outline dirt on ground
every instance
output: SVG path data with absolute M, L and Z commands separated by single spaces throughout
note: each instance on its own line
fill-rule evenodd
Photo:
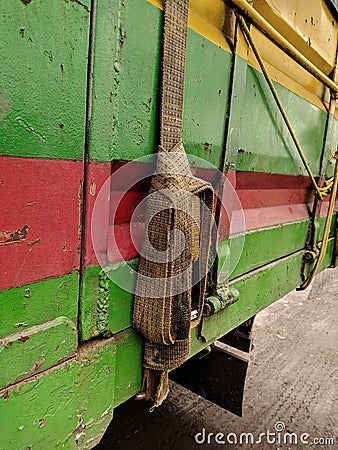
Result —
M 96 450 L 120 449 L 127 450 L 156 450 L 233 449 L 293 450 L 310 449 L 329 450 L 338 449 L 338 276 L 338 268 L 327 270 L 317 276 L 313 285 L 307 291 L 299 292 L 294 291 L 261 312 L 256 318 L 253 331 L 254 348 L 251 353 L 244 399 L 243 418 L 238 417 L 172 382 L 169 397 L 161 407 L 149 414 L 149 403 L 132 399 L 115 410 L 113 421 Z

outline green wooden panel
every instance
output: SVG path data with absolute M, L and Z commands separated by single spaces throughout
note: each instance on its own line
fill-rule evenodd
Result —
M 0 425 L 2 430 L 0 448 L 5 450 L 30 449 L 43 450 L 47 448 L 54 449 L 89 449 L 99 442 L 113 415 L 115 384 L 116 345 L 114 340 L 105 340 L 92 343 L 81 348 L 77 357 L 43 373 L 11 387 L 0 392 Z
M 124 290 L 108 277 L 106 286 L 108 297 L 104 319 L 104 328 L 100 328 L 100 315 L 102 319 L 102 308 L 98 308 L 102 289 L 99 285 L 99 278 L 102 271 L 99 267 L 86 267 L 84 273 L 84 283 L 81 307 L 81 340 L 86 340 L 99 335 L 109 336 L 127 328 L 132 325 L 133 294 Z M 304 248 L 309 221 L 306 220 L 247 232 L 245 236 L 243 251 L 236 267 L 231 275 L 231 279 Z M 129 270 L 129 266 L 135 271 L 137 270 L 138 258 L 130 261 L 111 264 L 107 273 L 112 272 L 114 279 L 121 282 L 121 278 L 128 276 L 131 288 L 135 281 L 134 276 Z M 219 254 L 226 254 L 230 241 L 222 241 L 219 247 Z M 318 235 L 321 240 L 325 216 L 316 221 L 319 225 Z M 234 236 L 230 238 L 234 242 L 230 243 L 234 248 L 241 243 L 242 236 Z M 301 273 L 301 262 L 296 269 L 298 277 Z M 333 220 L 331 234 L 333 234 L 334 224 Z
M 0 338 L 31 328 L 32 326 L 42 324 L 61 316 L 65 316 L 73 322 L 77 323 L 77 312 L 78 307 L 77 302 L 73 300 L 78 298 L 78 272 L 76 271 L 71 274 L 62 277 L 49 279 L 11 289 L 0 291 Z
M 99 286 L 100 282 L 100 278 L 103 272 L 100 267 L 95 266 L 93 267 L 86 267 L 84 271 L 82 296 L 81 301 L 80 327 L 81 333 L 81 340 L 87 340 L 101 334 L 109 336 L 127 328 L 132 324 L 132 316 L 133 294 L 124 290 L 113 282 L 111 279 L 107 278 L 108 302 L 104 314 L 100 305 L 100 296 L 102 296 L 102 287 Z M 127 264 L 126 262 L 111 265 L 110 271 L 114 271 L 114 277 L 120 278 L 126 276 L 124 269 Z M 138 260 L 128 261 L 128 265 L 136 271 L 137 269 Z M 101 327 L 102 321 L 105 320 L 104 327 Z
M 115 398 L 114 405 L 115 407 L 124 402 L 141 390 L 142 368 L 143 345 L 141 336 L 136 332 L 130 328 L 116 336 L 117 349 L 116 354 L 116 370 L 115 393 Z
M 333 115 L 329 114 L 328 119 L 328 123 L 327 134 L 324 151 L 325 156 L 324 163 L 324 168 L 323 173 L 329 178 L 334 175 L 334 171 L 335 159 L 331 157 L 333 156 L 334 150 L 337 150 L 338 125 L 338 121 Z
M 125 2 L 103 0 L 98 2 L 94 50 L 93 103 L 90 133 L 90 159 L 105 161 L 116 159 L 131 160 L 157 151 L 158 138 L 159 84 L 162 20 L 162 11 L 145 1 Z M 218 167 L 224 136 L 224 125 L 230 75 L 230 55 L 226 52 L 189 28 L 188 34 L 183 127 L 183 139 L 187 152 L 208 160 Z
M 196 353 L 209 344 L 230 331 L 262 310 L 292 290 L 300 285 L 302 281 L 299 269 L 302 263 L 303 253 L 299 252 L 272 263 L 246 276 L 241 277 L 229 285 L 234 288 L 238 289 L 240 296 L 238 301 L 222 311 L 210 317 L 203 318 L 202 329 L 193 329 L 194 340 L 192 338 L 191 356 Z M 325 257 L 320 269 L 322 270 L 330 265 L 332 257 L 334 238 L 329 241 L 326 257 Z M 201 334 L 202 338 L 197 338 Z
M 230 276 L 231 279 L 286 255 L 294 252 L 304 247 L 306 240 L 309 224 L 308 220 L 279 225 L 272 227 L 249 231 L 245 235 L 244 247 L 238 262 Z M 222 241 L 219 246 L 218 253 L 227 255 L 230 249 L 230 260 L 234 258 L 231 254 L 231 248 L 240 248 L 240 242 L 243 236 L 234 235 L 228 240 Z M 325 217 L 316 220 L 318 227 L 318 235 L 321 239 L 325 221 Z M 333 220 L 331 234 L 332 236 L 334 225 Z
M 210 162 L 219 169 L 224 139 L 225 122 L 230 76 L 231 55 L 190 29 L 188 31 L 185 84 L 182 139 L 187 153 L 197 156 Z M 196 165 L 201 165 L 200 161 Z
M 80 335 L 82 341 L 98 335 L 96 328 L 98 319 L 97 314 L 97 309 L 99 294 L 99 274 L 101 271 L 101 266 L 95 266 L 93 267 L 85 267 L 83 271 L 82 288 L 82 292 L 80 302 Z
M 244 112 L 243 112 L 239 154 L 237 164 L 238 170 L 274 173 L 293 174 L 306 174 L 304 167 L 299 157 L 292 140 L 268 88 L 266 82 L 261 73 L 247 65 Z M 277 83 L 274 83 L 280 97 L 281 101 L 312 170 L 315 175 L 319 175 L 320 165 L 320 157 L 322 149 L 326 117 L 326 113 L 302 98 Z
M 30 157 L 45 157 L 59 159 L 75 159 L 83 157 L 86 102 L 87 61 L 89 36 L 89 0 L 83 2 L 52 0 L 37 0 L 31 1 L 8 0 L 0 2 L 0 80 L 0 154 Z
M 97 4 L 96 28 L 94 46 L 93 91 L 93 101 L 90 134 L 90 146 L 89 155 L 90 159 L 102 161 L 109 161 L 113 159 L 132 159 L 155 151 L 157 143 L 157 124 L 159 65 L 160 43 L 161 30 L 160 21 L 161 15 L 159 10 L 146 1 L 124 2 L 117 0 L 100 0 Z
M 67 318 L 60 317 L 52 321 L 39 325 L 34 326 L 24 331 L 8 336 L 4 339 L 0 339 L 0 389 L 6 386 L 45 370 L 74 355 L 77 348 L 77 326 Z

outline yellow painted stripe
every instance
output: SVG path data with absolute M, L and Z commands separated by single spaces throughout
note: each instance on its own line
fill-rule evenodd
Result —
M 255 0 L 254 5 L 255 10 L 259 13 L 283 36 L 319 69 L 328 76 L 334 67 L 338 37 L 338 22 L 334 20 L 325 0 L 306 0 L 306 2 L 296 1 L 264 0 Z
M 302 68 L 275 45 L 259 31 L 252 27 L 252 35 L 265 62 L 271 78 L 324 111 L 329 107 L 329 96 L 325 93 L 323 85 L 310 74 Z M 223 0 L 190 0 L 189 15 L 189 27 L 225 50 L 231 52 L 230 48 L 224 36 L 223 32 L 225 9 Z M 248 64 L 258 70 L 260 70 L 257 62 L 252 52 L 248 47 L 239 30 L 239 36 L 236 53 L 248 62 Z M 163 0 L 146 0 L 159 8 L 163 9 Z M 336 109 L 335 115 L 338 120 L 338 110 Z
M 272 79 L 276 81 L 290 90 L 323 110 L 327 109 L 329 104 L 323 104 L 324 92 L 325 88 L 320 81 L 315 78 L 287 55 L 258 30 L 252 27 L 251 34 L 266 65 L 268 72 Z M 249 49 L 247 61 L 254 69 L 260 70 L 258 63 L 251 49 Z

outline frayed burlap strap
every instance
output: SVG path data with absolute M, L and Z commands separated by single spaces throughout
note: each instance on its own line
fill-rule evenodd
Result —
M 168 394 L 168 372 L 182 364 L 188 357 L 190 348 L 191 310 L 197 310 L 197 317 L 193 324 L 198 324 L 202 315 L 210 243 L 213 205 L 213 191 L 210 184 L 193 176 L 191 172 L 181 138 L 183 95 L 188 6 L 188 0 L 166 0 L 164 18 L 162 76 L 161 130 L 156 173 L 152 176 L 151 187 L 147 202 L 146 231 L 139 263 L 133 314 L 133 326 L 145 338 L 143 383 L 142 390 L 146 397 L 154 399 L 154 406 L 159 406 Z

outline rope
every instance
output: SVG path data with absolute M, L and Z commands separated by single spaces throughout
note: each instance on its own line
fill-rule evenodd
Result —
M 321 246 L 317 261 L 309 276 L 302 284 L 299 288 L 299 290 L 304 290 L 310 285 L 320 266 L 326 254 L 333 214 L 335 202 L 337 194 L 338 176 L 338 152 L 336 151 L 335 155 L 336 161 L 334 175 L 332 178 L 324 181 L 324 186 L 319 187 L 314 177 L 306 158 L 285 111 L 283 107 L 277 92 L 267 71 L 265 65 L 253 40 L 249 29 L 243 17 L 238 16 L 239 24 L 244 35 L 251 47 L 269 87 L 276 103 L 297 149 L 299 155 L 314 186 L 316 193 L 321 200 L 327 195 L 331 194 L 328 212 L 326 218 Z
M 305 155 L 295 134 L 291 124 L 284 109 L 277 92 L 271 79 L 266 69 L 265 65 L 255 44 L 253 40 L 249 29 L 243 17 L 238 16 L 239 24 L 241 28 L 243 34 L 249 43 L 253 51 L 272 94 L 289 132 L 295 145 L 299 155 L 303 163 L 315 189 L 315 191 L 321 200 L 327 195 L 328 195 L 333 184 L 333 180 L 327 180 L 324 187 L 319 187 L 315 179 Z
M 334 212 L 334 207 L 337 194 L 338 178 L 338 151 L 335 156 L 336 159 L 334 175 L 332 183 L 332 190 L 331 195 L 328 212 L 326 218 L 323 235 L 322 242 L 319 255 L 315 265 L 307 279 L 306 279 L 298 289 L 300 290 L 304 290 L 310 285 L 318 270 L 326 254 L 327 247 L 328 243 L 332 220 Z

